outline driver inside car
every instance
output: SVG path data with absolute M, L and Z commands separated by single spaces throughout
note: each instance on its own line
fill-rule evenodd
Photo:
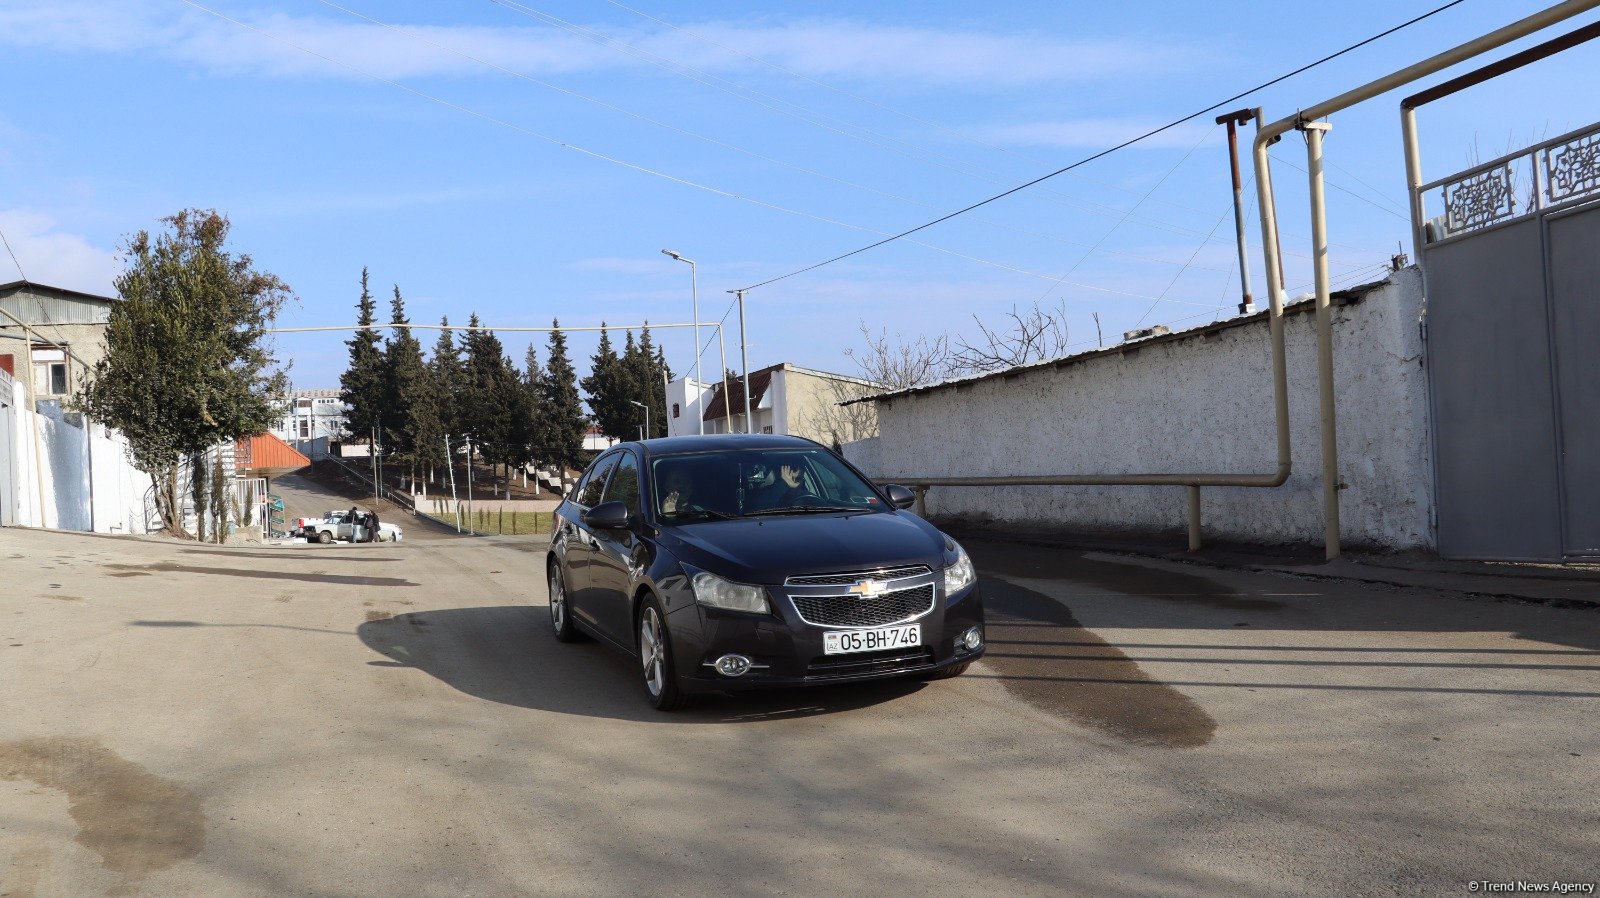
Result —
M 756 491 L 753 505 L 755 509 L 768 510 L 795 507 L 801 499 L 816 496 L 806 485 L 804 479 L 804 469 L 797 460 L 791 461 L 779 460 L 764 466 Z
M 684 467 L 678 466 L 673 468 L 664 479 L 664 494 L 660 506 L 662 513 L 668 515 L 674 515 L 690 507 L 690 498 L 693 493 L 693 483 L 689 473 Z

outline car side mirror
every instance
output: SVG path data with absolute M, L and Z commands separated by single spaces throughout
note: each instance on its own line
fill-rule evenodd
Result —
M 581 518 L 586 525 L 598 529 L 626 529 L 632 522 L 632 516 L 626 504 L 620 501 L 613 501 L 600 504 L 583 512 Z
M 890 484 L 885 489 L 886 494 L 894 509 L 909 509 L 915 504 L 916 498 L 915 493 L 908 487 L 897 484 Z

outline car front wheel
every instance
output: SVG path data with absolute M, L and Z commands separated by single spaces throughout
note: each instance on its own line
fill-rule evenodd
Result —
M 549 571 L 549 610 L 554 637 L 561 642 L 572 642 L 578 640 L 579 634 L 572 622 L 562 571 L 559 564 L 551 564 Z
M 680 689 L 665 622 L 665 615 L 661 612 L 659 601 L 652 596 L 646 599 L 639 616 L 638 639 L 639 655 L 647 698 L 658 711 L 670 711 L 682 708 L 689 704 L 690 697 Z

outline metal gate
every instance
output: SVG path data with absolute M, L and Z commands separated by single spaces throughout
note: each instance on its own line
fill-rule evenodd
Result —
M 1427 351 L 1434 446 L 1438 549 L 1444 557 L 1470 559 L 1547 560 L 1600 555 L 1600 126 L 1591 126 L 1420 187 L 1427 218 L 1422 256 L 1427 284 Z

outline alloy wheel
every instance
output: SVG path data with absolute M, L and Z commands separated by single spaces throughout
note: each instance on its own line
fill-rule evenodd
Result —
M 665 680 L 665 659 L 660 620 L 654 608 L 650 606 L 642 613 L 640 627 L 640 654 L 647 688 L 652 696 L 660 696 Z
M 563 580 L 559 568 L 553 568 L 550 573 L 549 598 L 549 603 L 551 619 L 554 630 L 558 635 L 562 633 L 566 622 L 566 603 Z

